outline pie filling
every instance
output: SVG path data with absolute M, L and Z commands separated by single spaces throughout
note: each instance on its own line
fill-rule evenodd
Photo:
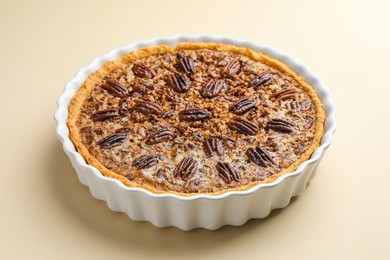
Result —
M 313 146 L 313 142 L 318 126 L 318 114 L 320 107 L 316 107 L 312 94 L 292 75 L 260 60 L 255 60 L 243 53 L 217 49 L 201 47 L 197 48 L 185 48 L 139 56 L 135 59 L 120 63 L 104 75 L 94 79 L 92 86 L 81 102 L 75 121 L 75 128 L 71 128 L 71 132 L 77 130 L 78 141 L 72 138 L 79 150 L 80 145 L 109 172 L 118 176 L 126 185 L 144 187 L 159 192 L 196 193 L 216 193 L 246 186 L 252 183 L 269 182 L 300 159 Z

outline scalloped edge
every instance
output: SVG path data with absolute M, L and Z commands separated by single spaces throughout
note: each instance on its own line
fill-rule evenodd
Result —
M 246 40 L 239 40 L 221 36 L 197 35 L 173 35 L 175 36 L 153 38 L 148 40 L 135 42 L 125 46 L 111 50 L 108 54 L 95 59 L 88 65 L 79 70 L 73 79 L 66 83 L 63 93 L 58 99 L 55 117 L 57 124 L 56 132 L 59 139 L 62 143 L 64 151 L 68 155 L 81 183 L 89 187 L 92 194 L 95 198 L 106 201 L 110 209 L 126 213 L 132 219 L 138 221 L 148 221 L 158 227 L 174 226 L 184 230 L 189 230 L 199 227 L 214 230 L 224 225 L 241 225 L 251 218 L 262 218 L 267 216 L 272 209 L 286 207 L 293 196 L 300 195 L 304 190 L 308 181 L 313 178 L 319 162 L 331 142 L 332 135 L 336 129 L 336 109 L 329 92 L 324 86 L 322 82 L 311 70 L 288 55 L 266 46 L 256 44 Z M 261 52 L 283 62 L 300 75 L 313 87 L 320 99 L 327 114 L 325 122 L 325 132 L 320 145 L 314 152 L 309 160 L 305 161 L 293 172 L 282 175 L 273 182 L 257 185 L 244 191 L 229 191 L 216 196 L 202 194 L 186 197 L 175 194 L 156 194 L 142 188 L 127 187 L 118 180 L 104 176 L 94 167 L 87 164 L 83 158 L 76 150 L 69 137 L 69 130 L 66 124 L 68 116 L 68 106 L 73 95 L 78 90 L 90 73 L 96 70 L 106 62 L 117 59 L 126 53 L 140 48 L 164 44 L 174 47 L 180 42 L 216 42 L 245 47 Z M 227 216 L 219 212 L 232 212 Z M 241 198 L 239 203 L 233 203 L 237 198 Z M 243 204 L 248 206 L 239 211 Z M 222 209 L 217 204 L 225 205 Z M 191 211 L 196 217 L 188 214 Z M 231 209 L 231 204 L 236 205 Z M 241 199 L 246 196 L 247 200 Z M 208 218 L 202 217 L 207 214 Z M 256 205 L 252 201 L 257 201 Z M 246 214 L 242 215 L 243 210 Z M 211 203 L 212 207 L 207 205 Z M 174 215 L 180 215 L 180 218 Z

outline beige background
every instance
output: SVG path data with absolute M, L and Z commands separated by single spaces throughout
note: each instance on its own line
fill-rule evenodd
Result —
M 271 259 L 390 259 L 390 173 L 389 169 L 390 73 L 390 8 L 389 1 L 291 1 L 241 1 L 237 2 L 219 1 L 73 1 L 22 1 L 0 0 L 0 155 L 2 167 L 0 185 L 0 259 L 101 259 L 184 258 L 231 259 L 240 257 Z M 200 230 L 184 232 L 174 228 L 158 229 L 148 223 L 135 223 L 123 214 L 111 212 L 104 203 L 93 199 L 88 189 L 80 184 L 55 135 L 55 123 L 53 119 L 57 98 L 61 93 L 65 82 L 72 78 L 76 71 L 87 64 L 95 57 L 105 54 L 112 48 L 122 46 L 132 41 L 180 33 L 208 33 L 252 40 L 290 54 L 307 65 L 320 76 L 331 92 L 338 109 L 338 128 L 332 145 L 319 167 L 316 177 L 303 195 L 293 200 L 287 208 L 274 211 L 266 220 L 252 220 L 242 227 L 225 227 L 215 232 Z

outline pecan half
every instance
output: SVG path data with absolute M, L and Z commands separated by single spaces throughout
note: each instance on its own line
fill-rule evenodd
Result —
M 203 142 L 203 149 L 207 157 L 212 157 L 214 153 L 215 153 L 220 156 L 222 156 L 224 152 L 222 141 L 219 138 L 215 137 L 208 137 L 210 138 L 205 138 Z
M 148 145 L 151 145 L 161 143 L 170 140 L 172 140 L 175 136 L 174 132 L 164 128 L 151 133 L 147 136 L 145 143 Z
M 182 121 L 200 121 L 205 120 L 211 118 L 211 113 L 206 110 L 200 109 L 186 109 L 179 112 L 179 120 Z
M 202 88 L 201 92 L 201 96 L 205 98 L 211 98 L 217 96 L 225 87 L 225 83 L 222 79 L 216 81 L 212 80 L 211 80 Z
M 286 120 L 280 119 L 271 119 L 269 122 L 268 120 L 267 127 L 270 129 L 280 132 L 290 133 L 294 130 L 290 127 L 294 126 L 294 124 Z
M 257 101 L 253 99 L 249 99 L 245 98 L 234 103 L 229 107 L 229 111 L 233 113 L 238 115 L 242 115 L 256 106 Z
M 264 72 L 259 75 L 250 83 L 249 87 L 254 87 L 258 89 L 268 85 L 272 84 L 276 78 L 276 76 L 277 75 L 266 72 Z
M 174 73 L 174 74 L 169 75 L 167 81 L 168 85 L 177 92 L 182 93 L 187 92 L 190 86 L 190 82 L 188 78 L 185 74 L 178 73 Z
M 218 162 L 216 166 L 216 169 L 219 175 L 224 181 L 226 183 L 231 183 L 233 180 L 237 182 L 240 180 L 240 175 L 227 163 Z
M 133 181 L 134 179 L 134 178 L 133 174 L 130 173 L 123 176 L 126 177 L 128 180 Z
M 155 114 L 153 115 L 158 115 L 162 113 L 163 111 L 161 107 L 156 103 L 151 102 L 142 100 L 137 100 L 135 104 L 131 109 L 144 114 L 146 115 Z
M 100 110 L 94 113 L 91 117 L 93 121 L 104 121 L 113 118 L 118 118 L 120 117 L 118 109 L 107 109 L 103 110 Z
M 142 96 L 146 94 L 147 90 L 147 88 L 143 86 L 139 85 L 136 85 L 134 86 L 132 91 L 135 93 L 139 93 Z
M 283 89 L 270 95 L 270 98 L 274 98 L 280 100 L 286 100 L 291 98 L 295 96 L 295 90 L 291 88 L 286 88 L 288 89 Z
M 192 59 L 187 57 L 183 57 L 178 60 L 177 65 L 178 70 L 184 73 L 189 74 L 193 74 L 196 72 L 196 68 L 194 63 Z
M 125 133 L 123 134 L 130 133 L 133 129 L 133 128 L 128 126 L 123 126 L 125 127 L 122 127 L 116 130 L 116 133 Z
M 115 133 L 113 134 L 108 136 L 99 141 L 98 144 L 102 149 L 109 149 L 120 145 L 125 142 L 128 138 L 127 134 L 121 133 Z
M 253 123 L 243 118 L 239 117 L 235 117 L 230 121 L 228 123 L 228 127 L 232 130 L 236 131 L 242 134 L 249 135 L 255 135 L 258 133 L 259 129 L 259 127 Z
M 132 70 L 135 75 L 142 78 L 152 78 L 156 76 L 156 74 L 155 72 L 144 65 L 140 63 L 137 63 L 133 65 Z
M 132 166 L 139 170 L 149 168 L 157 164 L 158 162 L 156 156 L 152 155 L 143 155 L 145 156 L 141 156 L 133 160 Z
M 226 77 L 233 76 L 239 72 L 241 67 L 241 65 L 239 61 L 237 60 L 233 60 L 229 62 L 228 62 L 225 66 L 221 68 L 220 73 L 221 75 Z
M 258 165 L 263 167 L 267 167 L 275 164 L 274 160 L 271 157 L 267 150 L 259 146 L 258 146 L 254 148 L 249 148 L 246 153 L 250 161 Z
M 179 177 L 183 180 L 185 180 L 189 179 L 196 173 L 197 169 L 197 162 L 193 157 L 189 156 L 189 157 L 184 158 L 175 168 L 173 173 L 175 177 Z
M 297 101 L 294 101 L 290 102 L 290 108 L 294 110 L 297 109 L 299 109 L 300 105 Z
M 173 93 L 169 92 L 166 94 L 165 95 L 166 99 L 171 102 L 174 103 L 179 103 L 183 101 L 184 100 L 180 97 L 175 96 Z
M 112 79 L 107 79 L 106 82 L 101 85 L 102 88 L 105 89 L 113 95 L 117 97 L 121 97 L 122 98 L 128 95 L 129 92 L 125 85 L 119 81 Z

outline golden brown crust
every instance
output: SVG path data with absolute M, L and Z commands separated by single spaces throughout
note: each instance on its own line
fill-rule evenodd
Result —
M 255 61 L 259 61 L 282 72 L 296 80 L 299 84 L 309 95 L 316 109 L 316 131 L 311 145 L 301 156 L 298 160 L 282 171 L 262 181 L 256 181 L 244 186 L 227 189 L 212 193 L 201 193 L 214 196 L 230 191 L 243 191 L 262 183 L 269 183 L 274 181 L 279 177 L 287 173 L 295 171 L 300 164 L 309 159 L 312 154 L 319 145 L 324 133 L 324 123 L 326 115 L 321 103 L 313 88 L 303 80 L 304 79 L 293 71 L 286 65 L 281 62 L 262 54 L 249 49 L 225 44 L 215 43 L 192 43 L 186 42 L 177 44 L 175 49 L 165 45 L 143 48 L 137 51 L 128 53 L 116 60 L 105 63 L 101 68 L 91 74 L 73 97 L 69 106 L 69 115 L 67 123 L 70 131 L 70 137 L 77 150 L 85 159 L 87 163 L 96 167 L 105 176 L 117 179 L 130 187 L 140 187 L 155 193 L 169 193 L 184 196 L 190 196 L 199 195 L 199 193 L 183 193 L 171 191 L 162 191 L 147 185 L 139 184 L 135 183 L 124 177 L 108 169 L 99 162 L 95 157 L 90 154 L 88 150 L 81 142 L 79 130 L 76 123 L 79 116 L 84 101 L 90 92 L 97 84 L 101 83 L 103 78 L 123 64 L 137 60 L 137 59 L 163 53 L 174 53 L 179 50 L 192 49 L 204 49 L 224 51 L 245 55 Z

